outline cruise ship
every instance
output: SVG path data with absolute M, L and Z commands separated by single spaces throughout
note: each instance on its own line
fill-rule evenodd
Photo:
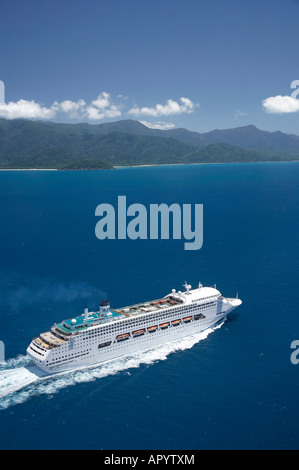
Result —
M 27 349 L 27 353 L 36 365 L 50 374 L 55 374 L 70 370 L 92 366 L 121 356 L 125 356 L 140 350 L 149 349 L 166 343 L 175 341 L 183 337 L 195 334 L 214 326 L 226 318 L 228 314 L 243 302 L 238 298 L 226 298 L 214 287 L 204 287 L 200 282 L 197 288 L 193 289 L 191 285 L 185 283 L 183 292 L 173 289 L 171 293 L 162 298 L 121 308 L 112 309 L 108 300 L 101 301 L 99 311 L 91 312 L 86 308 L 82 315 L 53 325 L 50 331 L 42 333 L 38 337 L 34 338 Z

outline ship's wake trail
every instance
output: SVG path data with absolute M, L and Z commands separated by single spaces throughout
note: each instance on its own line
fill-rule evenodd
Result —
M 0 366 L 0 411 L 14 405 L 23 403 L 32 397 L 44 394 L 52 395 L 61 389 L 84 382 L 88 382 L 126 371 L 133 368 L 137 368 L 144 364 L 149 365 L 162 360 L 166 360 L 169 354 L 179 351 L 190 349 L 197 343 L 207 338 L 209 334 L 223 326 L 224 321 L 218 325 L 203 332 L 190 336 L 147 350 L 139 351 L 128 356 L 124 356 L 92 367 L 70 371 L 54 375 L 48 375 L 35 366 L 27 356 L 20 356 L 15 359 L 11 359 L 6 363 Z
M 4 398 L 35 382 L 39 381 L 45 374 L 36 366 L 31 362 L 30 358 L 24 356 L 20 356 L 15 359 L 10 359 L 5 365 L 1 364 L 0 371 L 0 409 L 5 407 L 5 402 Z

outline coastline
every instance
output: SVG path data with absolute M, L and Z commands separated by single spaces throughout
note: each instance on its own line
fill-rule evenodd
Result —
M 112 168 L 84 169 L 61 169 L 55 168 L 51 169 L 31 168 L 19 168 L 21 169 L 14 168 L 8 169 L 10 168 L 0 169 L 0 173 L 2 171 L 97 171 L 117 169 L 136 168 L 156 167 L 169 166 L 179 166 L 202 165 L 220 165 L 243 164 L 250 164 L 254 163 L 258 164 L 269 163 L 298 163 L 299 160 L 278 160 L 276 161 L 270 160 L 266 161 L 230 162 L 206 162 L 184 163 L 176 163 L 154 164 L 128 165 L 116 165 Z
M 30 168 L 26 169 L 27 168 L 23 169 L 17 169 L 13 168 L 11 169 L 0 169 L 0 171 L 58 171 L 58 169 L 37 169 L 33 168 L 35 169 Z
M 130 168 L 149 167 L 172 166 L 180 166 L 184 165 L 188 166 L 193 165 L 223 165 L 238 164 L 267 163 L 288 163 L 299 162 L 299 160 L 278 160 L 276 161 L 270 160 L 266 161 L 238 162 L 206 162 L 184 163 L 176 163 L 158 164 L 154 164 L 132 165 L 124 166 L 117 165 L 112 168 L 117 169 Z

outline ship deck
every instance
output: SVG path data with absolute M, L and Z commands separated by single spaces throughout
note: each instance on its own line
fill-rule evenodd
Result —
M 117 314 L 125 315 L 127 317 L 138 315 L 140 314 L 153 312 L 162 310 L 182 303 L 182 300 L 174 297 L 168 297 L 170 298 L 165 298 L 149 302 L 147 302 L 113 310 Z
M 104 324 L 112 321 L 121 320 L 128 317 L 136 316 L 141 314 L 158 312 L 164 309 L 178 305 L 182 303 L 182 299 L 172 297 L 165 298 L 121 308 L 114 309 L 110 309 L 109 315 L 103 318 L 100 312 L 89 312 L 87 319 L 84 314 L 78 317 L 75 317 L 76 322 L 74 324 L 73 319 L 68 319 L 54 326 L 64 333 L 68 334 L 72 334 L 72 332 L 85 330 L 93 326 Z
M 39 337 L 34 339 L 34 340 L 37 344 L 45 349 L 52 349 L 64 343 L 66 341 L 55 336 L 50 332 L 44 332 L 46 333 L 41 333 Z

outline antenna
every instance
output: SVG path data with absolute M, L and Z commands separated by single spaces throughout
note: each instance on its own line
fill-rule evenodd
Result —
M 186 283 L 182 286 L 186 288 L 187 294 L 189 294 L 190 289 L 191 291 L 192 286 L 187 284 L 187 281 L 184 282 Z
M 236 294 L 236 299 L 238 299 L 238 291 Z

